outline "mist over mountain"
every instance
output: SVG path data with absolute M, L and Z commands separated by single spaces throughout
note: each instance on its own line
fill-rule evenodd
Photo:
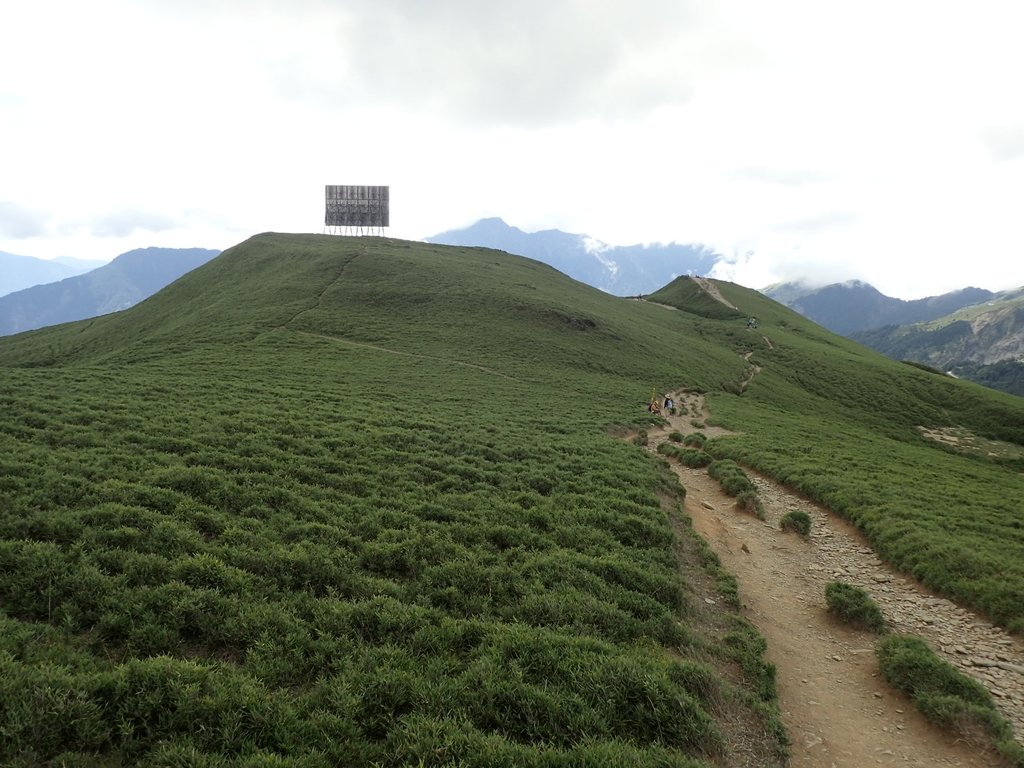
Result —
M 509 225 L 500 218 L 488 218 L 462 229 L 450 230 L 424 239 L 431 243 L 492 248 L 536 259 L 555 268 L 574 279 L 618 296 L 642 295 L 657 290 L 681 275 L 704 275 L 712 268 L 720 255 L 700 244 L 681 244 L 677 243 L 621 246 L 609 246 L 585 235 L 568 233 L 553 229 L 530 233 Z
M 67 257 L 51 260 L 0 252 L 0 297 L 5 295 L 40 284 L 53 282 L 88 272 L 103 265 L 108 262 L 96 260 L 75 259 Z
M 83 274 L 23 289 L 0 297 L 0 335 L 9 335 L 50 325 L 93 317 L 128 308 L 158 291 L 184 274 L 214 258 L 221 251 L 195 248 L 191 249 L 143 248 L 122 254 L 106 265 Z

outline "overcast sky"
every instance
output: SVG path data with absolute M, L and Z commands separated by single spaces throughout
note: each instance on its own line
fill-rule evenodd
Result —
M 323 232 L 324 184 L 390 184 L 392 237 L 418 239 L 495 215 L 526 231 L 556 228 L 619 245 L 649 242 L 703 243 L 726 257 L 715 275 L 757 288 L 782 279 L 865 280 L 890 295 L 913 299 L 971 285 L 998 291 L 1024 284 L 1024 3 L 1013 0 L 861 0 L 841 3 L 818 0 L 516 0 L 45 0 L 2 4 L 0 21 L 0 250 L 27 256 L 107 258 L 146 246 L 226 248 L 262 231 Z

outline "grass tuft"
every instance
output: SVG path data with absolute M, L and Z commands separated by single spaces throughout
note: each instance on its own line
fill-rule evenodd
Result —
M 827 584 L 825 588 L 826 603 L 829 611 L 843 621 L 853 626 L 879 633 L 886 632 L 886 622 L 879 606 L 866 591 L 858 587 L 839 581 L 832 581 Z
M 1009 766 L 1024 766 L 1024 752 L 1014 740 L 1011 726 L 998 712 L 986 688 L 937 656 L 922 639 L 906 635 L 890 635 L 881 639 L 876 646 L 876 653 L 883 676 L 895 688 L 911 697 L 919 710 L 930 720 L 945 729 L 950 729 L 965 738 L 991 746 Z
M 779 525 L 781 530 L 786 531 L 792 531 L 804 536 L 809 536 L 811 528 L 811 520 L 809 515 L 805 512 L 801 510 L 789 510 L 780 520 Z

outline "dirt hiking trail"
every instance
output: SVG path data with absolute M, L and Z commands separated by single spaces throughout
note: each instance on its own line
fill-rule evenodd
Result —
M 768 659 L 776 666 L 780 709 L 792 742 L 790 765 L 795 767 L 858 768 L 874 765 L 925 766 L 998 766 L 998 756 L 927 721 L 908 698 L 889 687 L 880 674 L 874 652 L 875 634 L 855 630 L 830 618 L 823 591 L 828 581 L 841 580 L 867 590 L 879 604 L 892 630 L 921 637 L 942 657 L 987 686 L 1019 740 L 1024 732 L 1024 644 L 981 618 L 930 592 L 883 564 L 856 529 L 827 510 L 793 494 L 771 480 L 746 470 L 756 485 L 767 515 L 764 522 L 740 510 L 705 471 L 670 463 L 687 492 L 685 506 L 696 531 L 711 545 L 726 569 L 737 577 L 743 611 L 768 641 Z M 654 452 L 673 430 L 685 434 L 698 431 L 693 422 L 706 424 L 708 416 L 702 396 L 683 392 L 673 394 L 679 415 L 668 416 L 668 427 L 648 430 L 648 450 Z M 779 518 L 793 508 L 805 511 L 813 520 L 810 537 L 780 531 Z M 725 434 L 721 429 L 704 425 L 698 430 L 710 437 Z

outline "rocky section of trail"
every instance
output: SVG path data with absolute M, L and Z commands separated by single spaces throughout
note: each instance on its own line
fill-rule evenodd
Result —
M 726 568 L 737 577 L 744 610 L 768 641 L 768 658 L 776 665 L 780 708 L 793 742 L 791 765 L 827 768 L 859 768 L 866 765 L 941 766 L 990 766 L 1000 762 L 980 744 L 967 743 L 927 721 L 906 697 L 890 688 L 881 677 L 874 654 L 875 635 L 851 629 L 829 616 L 823 592 L 828 581 L 840 580 L 866 589 L 881 607 L 892 630 L 924 638 L 945 659 L 984 684 L 1020 739 L 1024 732 L 1024 643 L 963 608 L 934 594 L 882 563 L 857 530 L 825 509 L 794 494 L 768 478 L 747 471 L 758 488 L 766 514 L 764 522 L 738 510 L 706 472 L 671 464 L 687 491 L 686 508 L 697 532 L 707 540 Z M 654 452 L 673 430 L 684 434 L 699 430 L 711 438 L 726 432 L 706 424 L 708 415 L 700 395 L 684 392 L 675 394 L 681 413 L 669 416 L 666 428 L 648 431 L 648 448 Z M 777 525 L 785 512 L 803 509 L 813 520 L 809 537 L 781 531 Z
M 919 636 L 946 660 L 987 687 L 1000 711 L 1011 722 L 1018 737 L 1024 734 L 1024 643 L 985 620 L 949 600 L 931 593 L 911 579 L 895 571 L 881 561 L 856 529 L 817 506 L 789 493 L 767 478 L 752 475 L 768 514 L 767 522 L 777 527 L 779 518 L 789 510 L 800 509 L 812 517 L 807 567 L 813 581 L 823 584 L 833 580 L 843 581 L 865 589 L 880 606 L 893 631 Z
M 692 278 L 699 287 L 717 301 L 730 308 L 738 310 L 736 306 L 724 298 L 716 285 L 708 279 L 703 277 L 695 276 Z

